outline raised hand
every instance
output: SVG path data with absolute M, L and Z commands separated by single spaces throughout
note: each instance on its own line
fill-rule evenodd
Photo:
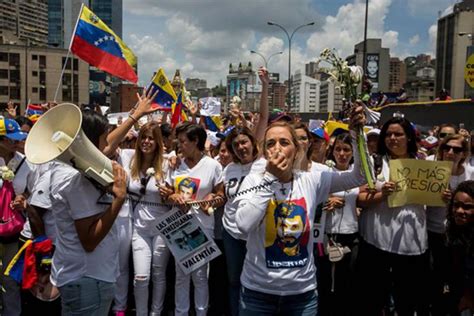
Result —
M 270 82 L 269 74 L 267 69 L 264 67 L 260 67 L 258 71 L 259 78 L 263 85 L 268 85 Z
M 147 90 L 149 91 L 144 90 L 141 96 L 137 93 L 138 101 L 138 102 L 135 107 L 135 110 L 133 114 L 138 116 L 137 119 L 143 116 L 144 115 L 150 114 L 157 111 L 157 108 L 153 108 L 152 106 L 152 102 L 155 98 L 159 91 L 157 90 L 154 94 L 152 89 Z

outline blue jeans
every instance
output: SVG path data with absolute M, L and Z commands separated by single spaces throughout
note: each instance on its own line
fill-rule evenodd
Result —
M 222 232 L 222 237 L 227 266 L 228 275 L 229 283 L 229 303 L 231 311 L 231 316 L 237 316 L 239 311 L 239 301 L 241 284 L 240 283 L 240 279 L 246 254 L 246 242 L 247 241 L 233 238 L 224 228 Z
M 110 283 L 86 277 L 82 277 L 59 288 L 62 300 L 62 316 L 77 316 L 81 315 L 88 316 L 107 316 L 114 297 L 115 291 L 115 283 Z
M 273 295 L 255 291 L 242 287 L 239 308 L 239 316 L 283 315 L 288 316 L 316 316 L 318 312 L 317 291 L 313 290 L 301 294 L 284 296 Z

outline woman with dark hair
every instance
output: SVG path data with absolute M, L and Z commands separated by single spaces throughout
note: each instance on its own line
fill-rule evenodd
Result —
M 238 206 L 236 214 L 236 223 L 240 231 L 247 236 L 247 252 L 241 277 L 242 284 L 239 315 L 317 315 L 316 273 L 312 255 L 314 238 L 312 232 L 318 197 L 364 184 L 364 180 L 361 175 L 357 154 L 355 166 L 351 172 L 300 172 L 299 167 L 300 159 L 304 155 L 293 127 L 285 122 L 275 122 L 266 129 L 263 150 L 267 163 L 265 172 L 255 172 L 247 176 L 242 184 L 242 191 L 251 190 L 246 194 L 237 197 Z M 355 127 L 363 123 L 362 107 L 358 107 L 351 116 L 351 124 Z
M 427 219 L 428 241 L 430 254 L 432 259 L 431 280 L 431 287 L 430 296 L 432 315 L 445 315 L 456 310 L 456 306 L 450 306 L 452 301 L 449 292 L 449 286 L 451 282 L 449 263 L 449 250 L 445 242 L 447 217 L 447 207 L 437 207 L 427 206 Z M 469 144 L 462 135 L 456 134 L 452 134 L 443 138 L 441 143 L 438 148 L 436 160 L 441 161 L 453 161 L 451 177 L 449 181 L 449 188 L 443 192 L 443 199 L 446 203 L 450 203 L 452 192 L 461 182 L 473 179 L 472 169 L 466 168 L 464 163 L 469 154 Z
M 118 244 L 116 227 L 114 223 L 125 200 L 126 194 L 126 173 L 118 163 L 112 162 L 114 181 L 112 189 L 114 197 L 110 206 L 105 207 L 97 202 L 103 193 L 80 172 L 72 167 L 63 163 L 57 162 L 51 169 L 51 182 L 50 193 L 53 213 L 58 231 L 52 263 L 51 276 L 51 282 L 58 287 L 61 294 L 62 306 L 62 314 L 67 315 L 77 314 L 88 315 L 107 315 L 114 296 L 115 284 L 118 272 Z M 101 115 L 92 111 L 83 111 L 82 128 L 87 137 L 102 151 L 107 145 L 108 121 Z
M 340 247 L 345 249 L 345 254 L 341 260 L 333 263 L 328 255 L 321 258 L 320 270 L 321 282 L 319 287 L 320 303 L 320 309 L 321 315 L 352 315 L 355 302 L 354 297 L 354 269 L 355 257 L 357 253 L 358 237 L 358 219 L 356 203 L 360 188 L 356 187 L 343 191 L 332 193 L 324 205 L 323 209 L 326 213 L 325 230 L 326 238 L 325 242 L 326 246 L 326 254 L 330 253 L 331 247 Z M 334 161 L 335 165 L 333 171 L 338 172 L 352 170 L 353 158 L 352 140 L 350 134 L 343 133 L 336 136 L 334 143 L 329 152 L 328 159 Z M 346 304 L 338 304 L 338 302 L 346 302 Z
M 174 193 L 168 197 L 169 202 L 183 205 L 185 207 L 186 202 L 190 200 L 206 200 L 219 199 L 223 201 L 222 167 L 219 163 L 210 157 L 204 154 L 206 140 L 207 136 L 206 132 L 202 126 L 187 122 L 179 124 L 176 129 L 176 134 L 179 144 L 179 149 L 182 156 L 181 163 L 175 170 L 171 172 L 166 181 L 168 185 L 174 188 Z M 185 274 L 177 264 L 176 267 L 175 302 L 175 315 L 188 315 L 190 304 L 190 283 L 192 278 L 194 289 L 194 296 L 196 315 L 206 315 L 208 307 L 208 271 L 209 263 L 187 275 Z M 214 221 L 214 216 L 208 207 L 202 207 L 200 208 L 191 208 L 188 212 L 197 218 L 205 231 L 213 237 Z M 184 181 L 187 183 L 186 186 L 194 189 L 187 194 L 180 194 L 178 185 Z M 220 205 L 215 203 L 214 208 Z M 193 183 L 192 187 L 189 182 Z
M 226 201 L 223 219 L 223 223 L 224 229 L 222 234 L 228 270 L 229 286 L 229 304 L 231 308 L 231 315 L 236 316 L 238 313 L 238 308 L 240 285 L 240 277 L 246 253 L 246 236 L 240 232 L 236 225 L 235 216 L 237 205 L 235 199 L 230 197 L 239 192 L 242 183 L 246 176 L 252 173 L 264 170 L 266 161 L 260 157 L 259 144 L 263 139 L 268 119 L 268 104 L 266 91 L 268 90 L 269 78 L 268 73 L 265 68 L 260 68 L 259 73 L 260 80 L 262 81 L 262 96 L 260 106 L 260 116 L 258 122 L 253 131 L 246 127 L 235 127 L 225 139 L 227 149 L 231 154 L 234 161 L 225 168 L 223 175 L 226 197 L 229 199 Z
M 448 211 L 448 217 L 447 234 L 448 244 L 452 249 L 454 266 L 452 272 L 456 281 L 455 286 L 453 290 L 458 298 L 457 307 L 459 312 L 469 311 L 465 314 L 469 315 L 474 312 L 474 181 L 471 180 L 460 183 L 454 191 Z
M 423 205 L 412 204 L 390 208 L 386 198 L 395 190 L 396 184 L 389 180 L 389 160 L 394 159 L 415 159 L 417 151 L 415 130 L 407 119 L 400 117 L 394 117 L 386 122 L 381 129 L 377 153 L 383 157 L 381 172 L 378 177 L 377 188 L 376 192 L 361 188 L 358 198 L 358 205 L 363 207 L 360 218 L 359 227 L 361 238 L 358 257 L 358 284 L 362 287 L 359 292 L 361 296 L 358 304 L 361 309 L 360 315 L 379 315 L 382 311 L 393 282 L 393 293 L 396 311 L 400 315 L 413 315 L 416 311 L 418 315 L 426 315 L 427 311 L 426 292 L 426 272 L 428 267 L 427 252 L 426 211 Z

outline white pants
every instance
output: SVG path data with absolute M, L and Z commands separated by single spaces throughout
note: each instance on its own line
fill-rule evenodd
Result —
M 1 259 L 2 261 L 2 269 L 0 278 L 4 291 L 1 291 L 2 295 L 3 307 L 3 316 L 19 316 L 21 313 L 21 305 L 20 288 L 18 283 L 10 277 L 3 275 L 10 262 L 18 251 L 18 241 L 16 241 L 11 243 L 3 244 L 3 251 Z
M 195 310 L 197 316 L 207 315 L 209 299 L 208 277 L 209 271 L 209 264 L 206 264 L 188 275 L 187 276 L 177 264 L 176 267 L 175 299 L 175 316 L 188 315 L 190 304 L 190 283 L 192 278 L 194 288 Z
M 153 289 L 151 310 L 150 315 L 159 315 L 163 309 L 164 300 L 166 289 L 166 269 L 169 259 L 170 253 L 161 237 L 157 235 L 151 236 L 134 228 L 132 239 L 133 258 L 134 268 L 134 293 L 136 305 L 136 316 L 148 316 L 148 304 L 149 290 L 150 270 L 152 271 Z
M 127 307 L 128 290 L 129 282 L 129 258 L 131 250 L 132 234 L 132 219 L 129 217 L 118 217 L 115 222 L 115 224 L 117 227 L 119 242 L 119 275 L 116 282 L 114 304 L 113 311 L 125 311 Z

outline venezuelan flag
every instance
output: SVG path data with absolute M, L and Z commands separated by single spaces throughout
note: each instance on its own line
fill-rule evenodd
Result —
M 182 101 L 182 94 L 184 93 L 180 93 L 178 97 L 178 98 L 177 102 L 173 105 L 172 110 L 171 125 L 173 129 L 179 122 L 183 122 L 188 120 L 186 114 L 184 110 L 185 107 Z
M 177 98 L 176 94 L 173 87 L 166 76 L 166 75 L 161 67 L 155 74 L 148 88 L 148 92 L 151 88 L 154 94 L 157 90 L 158 93 L 153 101 L 155 107 L 162 111 L 172 111 L 172 105 L 176 102 Z
M 136 57 L 133 53 L 115 33 L 88 8 L 83 4 L 70 47 L 71 52 L 91 65 L 111 74 L 121 79 L 136 83 L 138 79 L 135 69 L 137 61 Z
M 40 118 L 40 116 L 44 114 L 44 111 L 41 105 L 33 104 L 28 104 L 26 111 L 25 116 L 34 123 Z
M 219 132 L 222 124 L 220 117 L 221 116 L 205 116 L 205 121 L 207 129 L 214 132 Z

